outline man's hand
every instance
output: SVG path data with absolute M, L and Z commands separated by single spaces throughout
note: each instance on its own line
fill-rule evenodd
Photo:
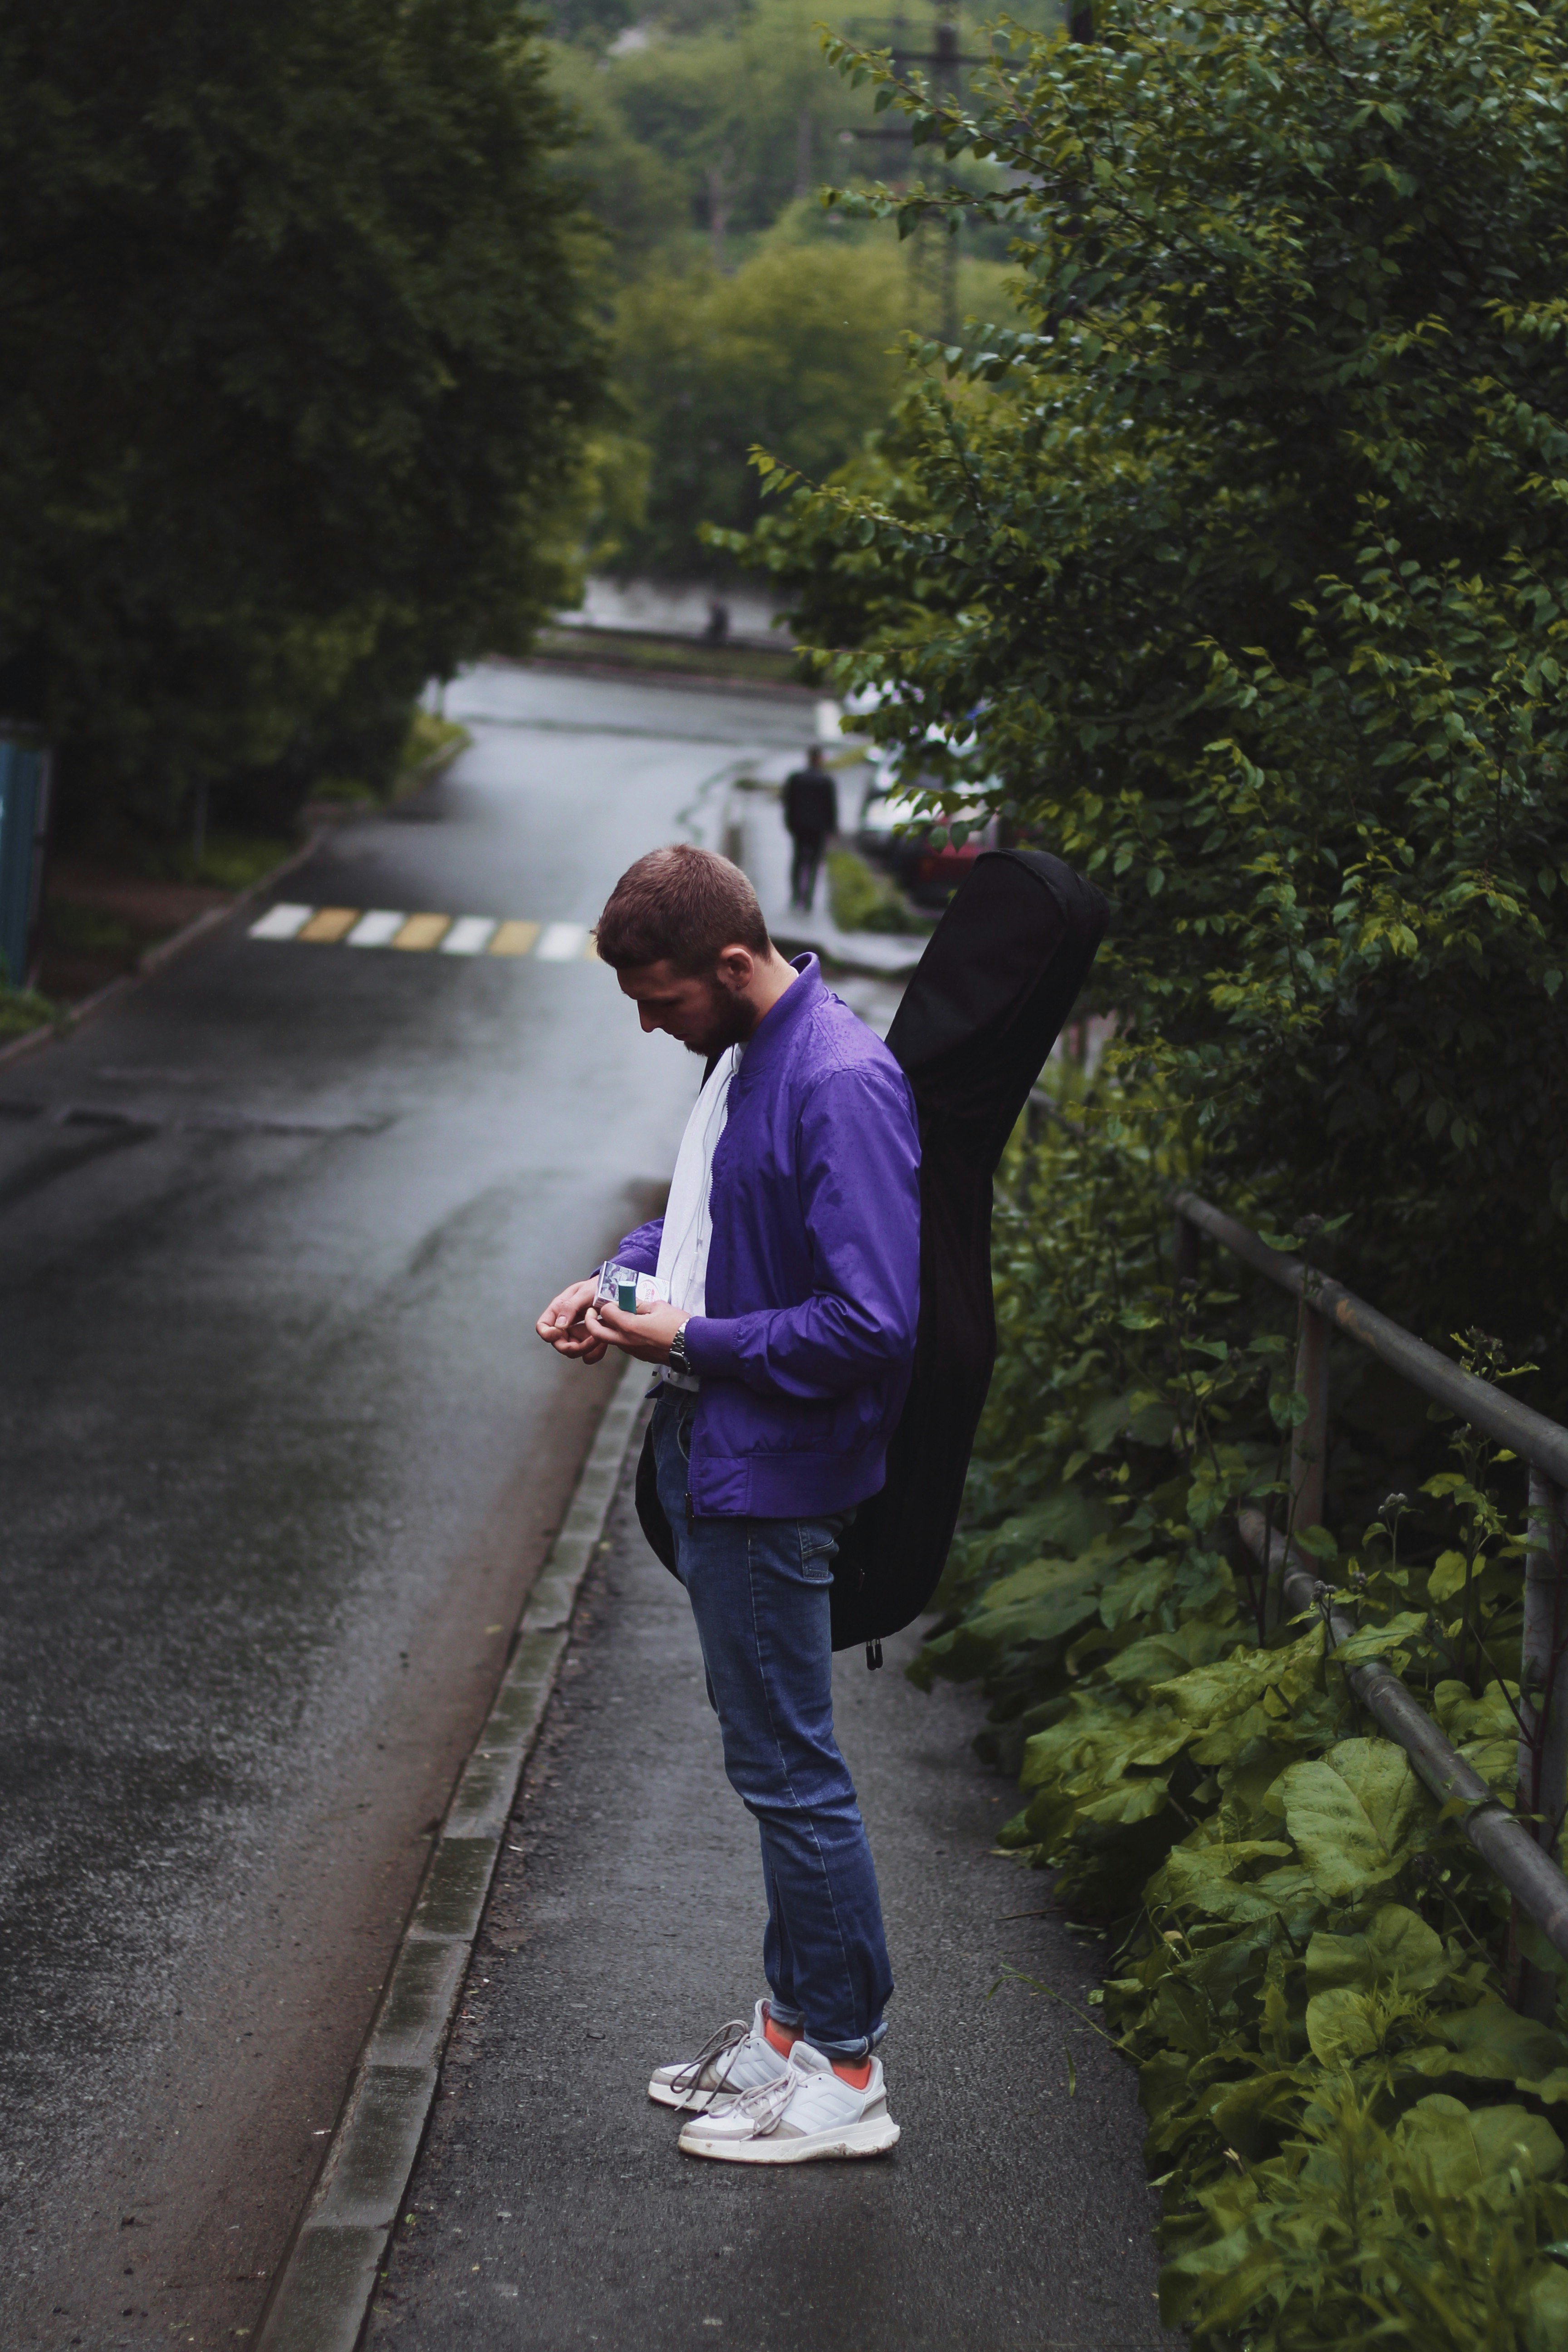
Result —
M 562 1355 L 589 1363 L 598 1362 L 606 1352 L 607 1339 L 592 1332 L 585 1318 L 597 1290 L 597 1276 L 577 1281 L 556 1296 L 536 1321 L 535 1328 L 539 1337 Z
M 624 1313 L 606 1301 L 590 1308 L 586 1320 L 587 1328 L 598 1340 L 647 1363 L 668 1363 L 671 1342 L 688 1318 L 685 1311 L 658 1301 L 639 1307 L 635 1315 Z

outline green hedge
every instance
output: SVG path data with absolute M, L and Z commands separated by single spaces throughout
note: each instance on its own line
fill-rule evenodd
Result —
M 826 858 L 830 904 L 834 920 L 843 931 L 858 930 L 903 935 L 929 928 L 928 922 L 915 914 L 896 887 L 854 851 L 842 849 L 830 851 Z
M 1568 2346 L 1568 2189 L 1563 2184 L 1568 2036 L 1507 2006 L 1508 1904 L 1451 1820 L 1441 1817 L 1399 1748 L 1357 1714 L 1342 1666 L 1359 1653 L 1391 1655 L 1477 1770 L 1506 1794 L 1516 1771 L 1521 1568 L 1519 1469 L 1456 1423 L 1416 1416 L 1352 1360 L 1337 1367 L 1329 1517 L 1355 1541 L 1301 1531 L 1363 1629 L 1348 1649 L 1328 1655 L 1321 1620 L 1275 1624 L 1232 1516 L 1239 1497 L 1265 1496 L 1283 1519 L 1285 1454 L 1305 1402 L 1292 1391 L 1291 1304 L 1216 1255 L 1196 1288 L 1172 1286 L 1164 1186 L 1190 1170 L 1167 1104 L 1108 1079 L 1005 1164 L 996 1248 L 1002 1355 L 972 1483 L 972 1508 L 938 1597 L 947 1614 L 912 1673 L 983 1681 L 993 1704 L 982 1749 L 1020 1776 L 1025 1804 L 1001 1837 L 1026 1861 L 1057 1869 L 1059 1897 L 1114 1936 L 1102 2026 L 1139 2065 L 1151 2162 L 1164 2193 L 1163 2315 L 1206 2347 L 1281 2352 L 1373 2344 L 1438 2352 Z M 1484 1373 L 1505 1376 L 1494 1344 L 1473 1333 L 1462 1351 Z M 1385 1496 L 1390 1464 L 1408 1491 Z

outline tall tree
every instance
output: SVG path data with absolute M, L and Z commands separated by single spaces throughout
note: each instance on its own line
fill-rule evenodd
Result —
M 598 396 L 600 361 L 579 268 L 583 236 L 558 159 L 565 137 L 530 20 L 511 0 L 276 0 L 259 12 L 195 0 L 7 0 L 0 10 L 0 711 L 40 724 L 60 745 L 68 801 L 77 818 L 111 803 L 161 824 L 202 779 L 250 770 L 287 797 L 336 739 L 382 741 L 420 679 L 489 646 L 519 641 L 558 588 L 551 518 L 575 441 Z
M 1516 0 L 1196 0 L 1179 7 L 1110 0 L 1092 45 L 1021 38 L 973 106 L 897 82 L 885 61 L 846 58 L 904 110 L 927 153 L 969 151 L 1006 166 L 1026 333 L 1001 335 L 967 361 L 934 350 L 877 463 L 857 485 L 796 493 L 760 551 L 801 589 L 804 630 L 839 678 L 895 685 L 870 726 L 914 740 L 944 720 L 1008 818 L 1106 879 L 1120 901 L 1104 980 L 1130 1034 L 1170 1070 L 1206 1140 L 1215 1182 L 1271 1183 L 1283 1213 L 1347 1214 L 1346 1261 L 1440 1336 L 1473 1318 L 1523 1342 L 1568 1332 L 1568 1102 L 1562 1011 L 1568 869 L 1568 526 L 1563 461 L 1568 450 L 1568 16 Z
M 908 286 L 899 256 L 885 246 L 840 247 L 821 244 L 764 247 L 728 278 L 708 266 L 682 273 L 653 273 L 622 295 L 618 320 L 619 377 L 652 457 L 646 517 L 634 542 L 639 562 L 674 573 L 701 559 L 696 534 L 701 522 L 734 527 L 755 520 L 759 487 L 746 453 L 760 438 L 807 470 L 826 474 L 851 457 L 884 415 L 897 387 Z

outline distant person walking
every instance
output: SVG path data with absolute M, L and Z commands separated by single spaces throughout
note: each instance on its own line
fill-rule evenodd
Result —
M 783 796 L 784 823 L 795 845 L 791 874 L 791 904 L 810 913 L 825 845 L 839 825 L 835 781 L 826 768 L 821 746 L 814 745 L 807 750 L 805 767 L 792 773 L 785 781 Z

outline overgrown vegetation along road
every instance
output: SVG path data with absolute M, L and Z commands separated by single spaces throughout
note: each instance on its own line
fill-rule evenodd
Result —
M 1166 2192 L 1164 2316 L 1208 2343 L 1299 2352 L 1376 2341 L 1437 2352 L 1568 2343 L 1568 2276 L 1552 2250 L 1567 2233 L 1568 2036 L 1507 2006 L 1508 1899 L 1395 1747 L 1358 1714 L 1320 1619 L 1281 1624 L 1232 1522 L 1241 1498 L 1272 1496 L 1282 1522 L 1289 1435 L 1304 1405 L 1293 1391 L 1287 1303 L 1222 1259 L 1192 1288 L 1173 1284 L 1165 1186 L 1185 1158 L 1170 1145 L 1170 1103 L 1106 1083 L 1008 1160 L 997 1232 L 1002 1354 L 972 1482 L 970 1521 L 938 1596 L 948 1615 L 913 1672 L 983 1684 L 993 1703 L 982 1749 L 1021 1780 L 1026 1803 L 1000 1837 L 1026 1860 L 1060 1869 L 1056 1890 L 1075 1916 L 1112 1922 L 1118 1944 L 1102 2022 L 1141 2067 L 1151 2162 Z M 1521 1538 L 1518 1472 L 1467 1431 L 1430 1421 L 1363 1359 L 1338 1366 L 1330 1521 L 1303 1537 L 1364 1628 L 1357 1646 L 1392 1659 L 1482 1778 L 1511 1798 L 1517 1765 Z M 1466 1350 L 1495 1378 L 1496 1342 Z M 1532 1958 L 1553 1958 L 1525 1926 Z
M 1564 246 L 1568 22 L 1517 4 L 1138 6 L 1110 0 L 1092 45 L 1016 38 L 973 106 L 941 100 L 873 55 L 840 59 L 910 124 L 931 163 L 928 211 L 975 203 L 942 188 L 947 158 L 1003 164 L 1026 327 L 970 355 L 927 345 L 878 446 L 828 484 L 763 461 L 779 501 L 743 551 L 792 593 L 824 680 L 885 690 L 865 725 L 889 744 L 949 730 L 952 770 L 1021 832 L 1092 872 L 1118 898 L 1095 985 L 1121 1031 L 1107 1072 L 1014 1170 L 1001 1285 L 1004 1354 L 947 1596 L 954 1613 L 921 1668 L 986 1681 L 998 1760 L 1023 1767 L 1026 1806 L 1007 1834 L 1122 1938 L 1107 2025 L 1141 2061 L 1170 2239 L 1165 2306 L 1215 2347 L 1552 2347 L 1568 2343 L 1568 2191 L 1559 2185 L 1568 2040 L 1505 2006 L 1499 1897 L 1393 1748 L 1356 1721 L 1317 1626 L 1270 1623 L 1233 1529 L 1239 1499 L 1279 1493 L 1281 1434 L 1298 1417 L 1279 1311 L 1212 1267 L 1196 1294 L 1174 1283 L 1160 1180 L 1187 1171 L 1231 1210 L 1279 1230 L 1332 1227 L 1342 1274 L 1388 1311 L 1563 1414 L 1568 1400 L 1568 1094 L 1562 1083 L 1563 892 L 1568 886 L 1568 538 Z M 1479 1770 L 1507 1788 L 1517 1744 L 1522 1475 L 1362 1371 L 1341 1383 L 1325 1526 L 1306 1538 Z M 892 191 L 870 208 L 909 221 L 920 205 Z

